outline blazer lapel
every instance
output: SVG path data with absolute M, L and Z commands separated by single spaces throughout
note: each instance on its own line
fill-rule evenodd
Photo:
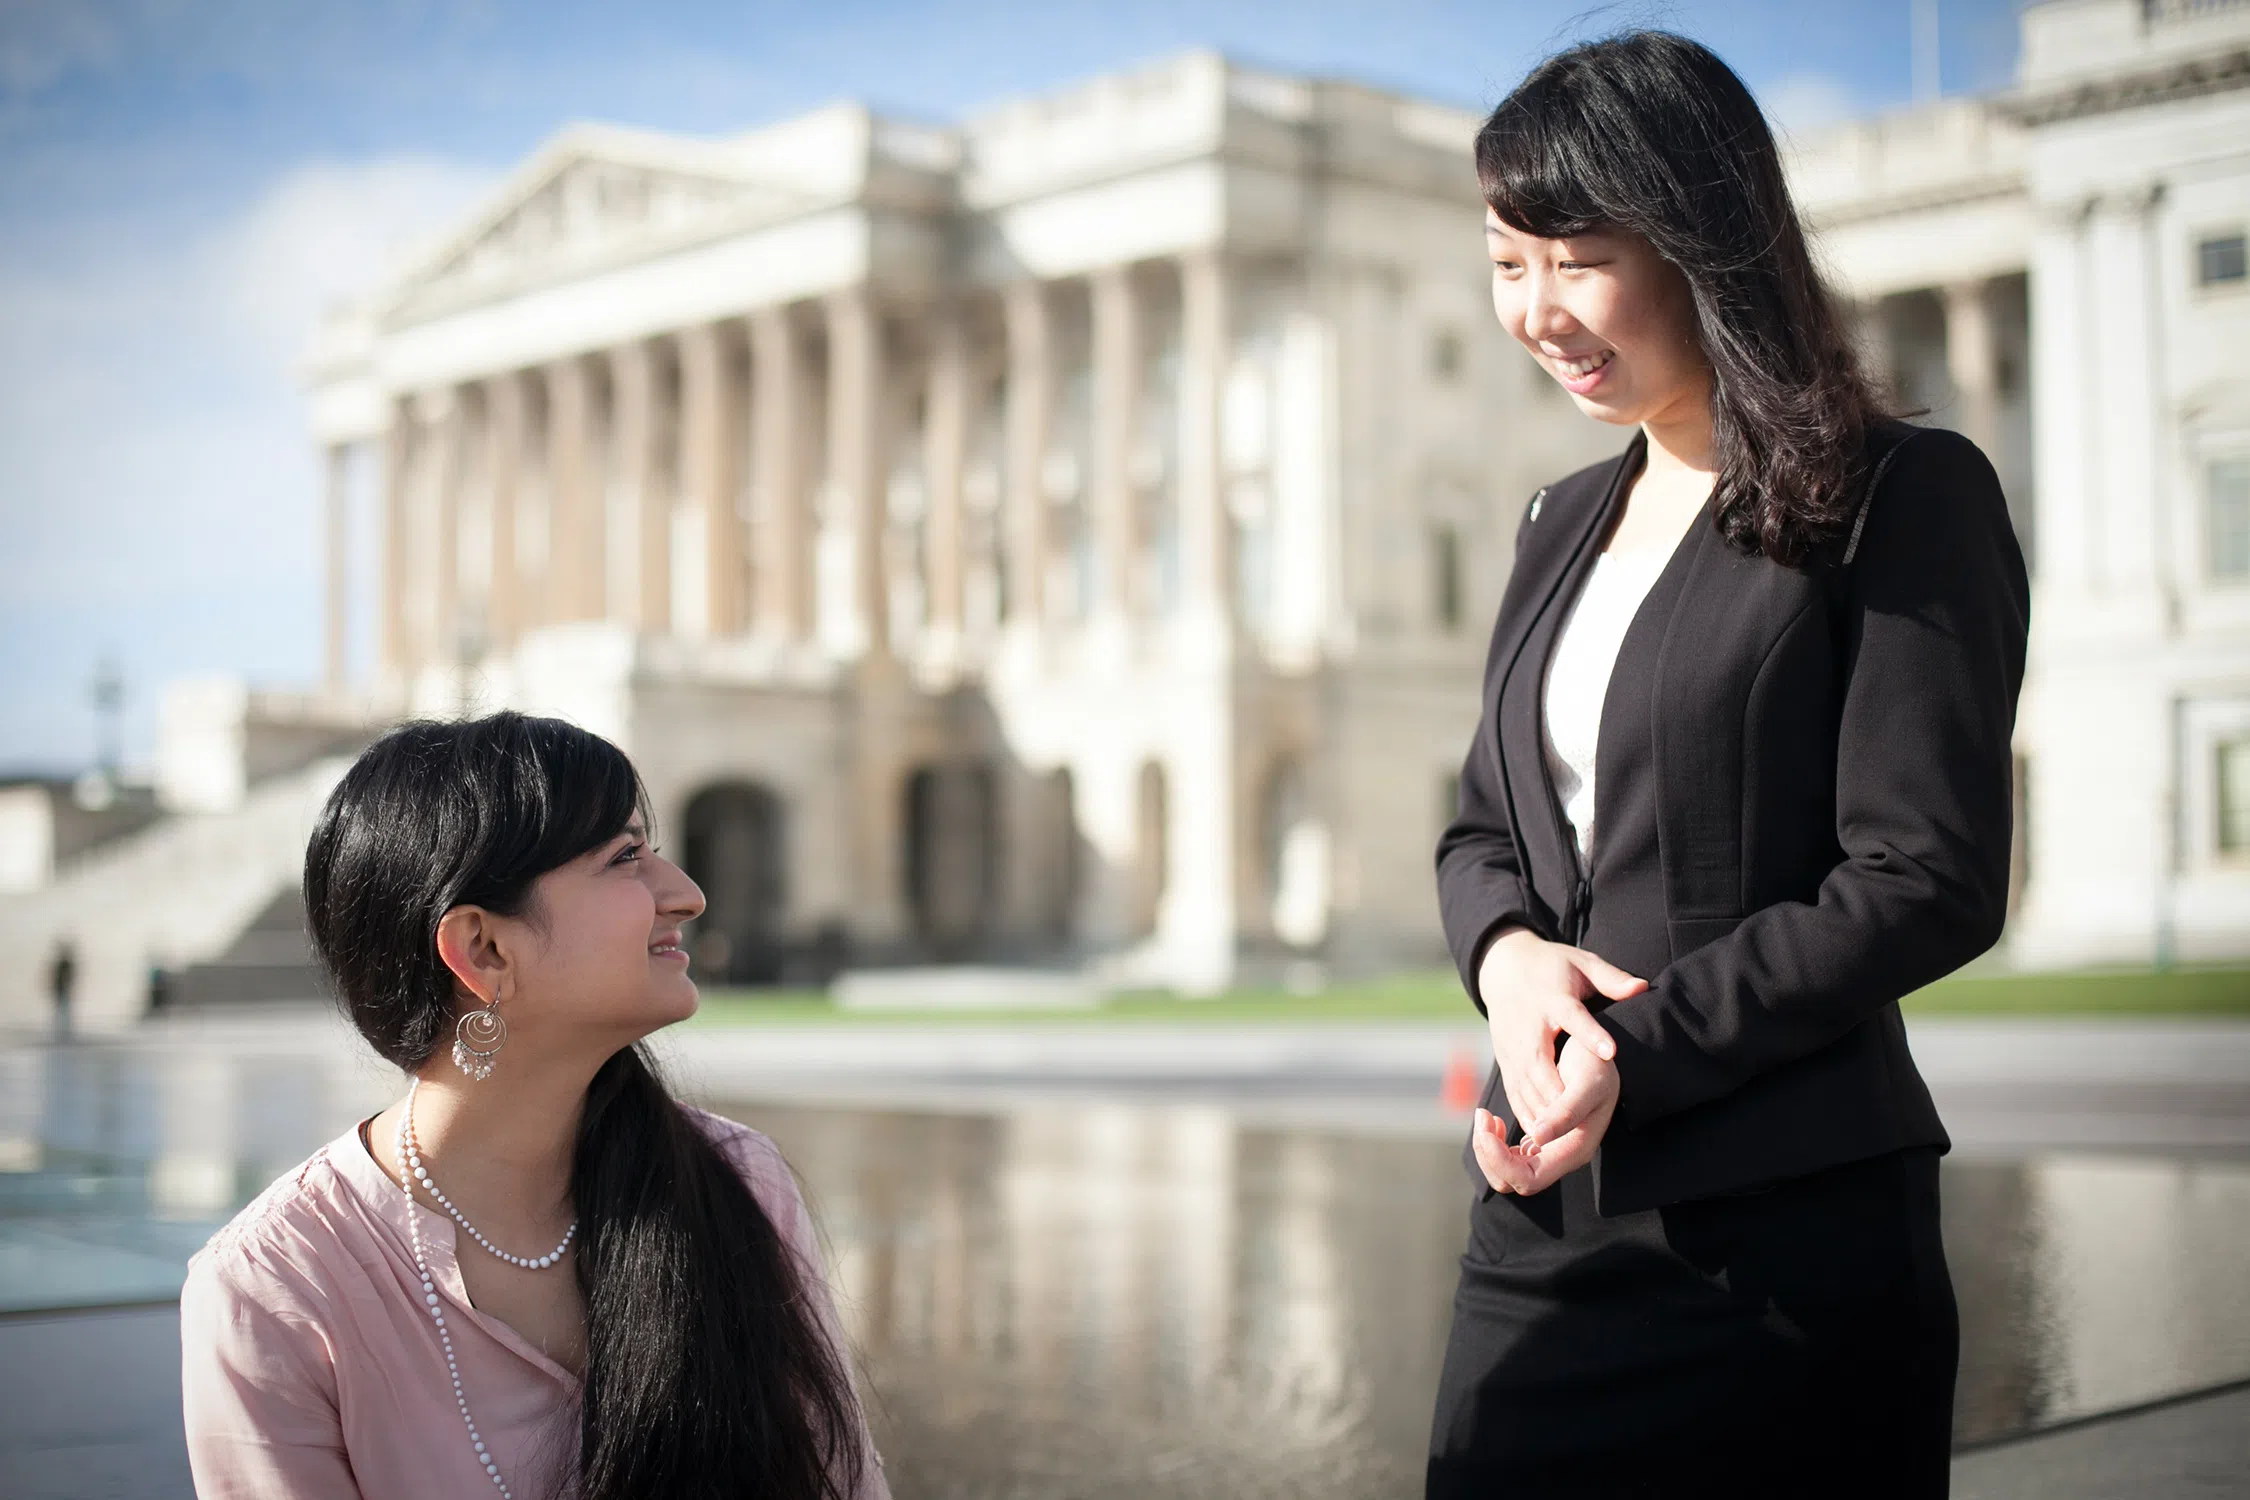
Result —
M 1673 921 L 1728 917 L 1740 914 L 1745 731 L 1741 712 L 1712 712 L 1714 705 L 1734 703 L 1741 695 L 1739 655 L 1722 648 L 1739 642 L 1744 599 L 1755 595 L 1769 566 L 1723 543 L 1709 523 L 1708 511 L 1697 519 L 1694 552 L 1651 653 L 1645 640 L 1639 652 L 1621 652 L 1619 667 L 1644 694 L 1650 719 L 1651 771 L 1661 837 L 1667 913 Z
M 1638 469 L 1645 439 L 1639 433 L 1609 469 L 1605 486 L 1583 506 L 1556 506 L 1552 494 L 1542 516 L 1564 524 L 1542 550 L 1542 571 L 1517 612 L 1518 625 L 1496 666 L 1496 702 L 1488 706 L 1498 727 L 1499 751 L 1520 829 L 1528 883 L 1556 925 L 1567 906 L 1576 859 L 1545 763 L 1544 672 L 1564 613 L 1563 603 L 1575 598 L 1621 501 L 1624 479 Z

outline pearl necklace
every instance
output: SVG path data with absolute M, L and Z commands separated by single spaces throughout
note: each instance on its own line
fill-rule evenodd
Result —
M 424 1302 L 437 1328 L 454 1394 L 476 1457 L 504 1500 L 514 1499 L 479 1433 L 468 1406 L 446 1320 L 426 1258 L 412 1186 L 406 1182 L 411 1115 L 414 1090 L 411 1086 L 396 1138 L 396 1147 L 412 1252 L 421 1285 Z
M 574 1238 L 579 1226 L 575 1218 L 559 1245 L 545 1255 L 534 1257 L 521 1257 L 498 1249 L 460 1213 L 428 1174 L 421 1160 L 419 1143 L 412 1126 L 413 1097 L 420 1084 L 418 1077 L 411 1085 L 400 1125 L 405 1154 L 402 1172 L 409 1170 L 416 1183 L 423 1187 L 473 1240 L 495 1257 L 524 1269 L 543 1270 L 559 1262 Z

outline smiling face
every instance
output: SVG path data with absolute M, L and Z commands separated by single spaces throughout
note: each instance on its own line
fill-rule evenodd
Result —
M 439 951 L 464 987 L 480 998 L 500 997 L 512 1049 L 521 1041 L 541 1049 L 574 1050 L 585 1043 L 609 1051 L 694 1013 L 699 1002 L 680 928 L 705 909 L 701 890 L 677 865 L 653 851 L 637 815 L 622 833 L 535 879 L 522 916 L 503 916 L 472 907 L 455 907 L 439 925 Z
M 1643 237 L 1623 230 L 1597 230 L 1567 239 L 1543 239 L 1510 227 L 1488 208 L 1485 229 L 1495 312 L 1504 327 L 1572 397 L 1582 411 L 1600 420 L 1620 425 L 1708 420 L 1710 370 L 1697 338 L 1692 300 L 1685 278 Z
M 599 1028 L 612 1026 L 642 1034 L 693 1014 L 699 1000 L 682 939 L 681 926 L 704 910 L 703 894 L 679 867 L 651 848 L 638 816 L 624 831 L 591 851 L 537 878 L 532 889 L 546 939 L 523 975 L 525 986 L 569 1017 Z

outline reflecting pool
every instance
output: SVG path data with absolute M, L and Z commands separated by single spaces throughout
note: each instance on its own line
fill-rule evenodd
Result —
M 869 1378 L 883 1403 L 879 1428 L 900 1496 L 1372 1496 L 1416 1493 L 1469 1195 L 1456 1155 L 1441 1143 L 1240 1127 L 1223 1111 L 1097 1104 L 984 1118 L 789 1109 L 746 1104 L 721 1107 L 773 1135 L 810 1185 Z M 2087 1157 L 1945 1164 L 1946 1238 L 1964 1322 L 1956 1436 L 1965 1443 L 2250 1375 L 2250 1163 Z
M 773 1134 L 807 1182 L 874 1400 L 878 1433 L 899 1497 L 1384 1496 L 1415 1493 L 1469 1193 L 1449 1141 L 1248 1123 L 1222 1108 L 1088 1099 L 951 1115 L 726 1101 L 716 1107 Z M 1964 1324 L 1957 1434 L 1965 1443 L 2250 1375 L 2250 1159 L 2042 1155 L 2016 1160 L 1949 1159 L 1945 1167 L 1946 1236 Z M 396 1077 L 371 1060 L 322 1059 L 262 1032 L 220 1048 L 43 1047 L 0 1050 L 0 1312 L 169 1299 L 194 1246 L 269 1180 L 394 1094 Z

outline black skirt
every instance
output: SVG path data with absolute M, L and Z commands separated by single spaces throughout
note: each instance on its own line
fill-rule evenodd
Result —
M 1594 1213 L 1589 1171 L 1580 1170 L 1533 1198 L 1483 1194 L 1473 1207 L 1433 1426 L 1427 1485 L 1430 1499 L 1531 1500 L 1535 1497 L 1864 1496 L 1904 1500 L 1946 1495 L 1959 1322 L 1940 1235 L 1937 1151 L 1916 1148 L 1838 1167 L 1762 1189 L 1607 1219 Z

